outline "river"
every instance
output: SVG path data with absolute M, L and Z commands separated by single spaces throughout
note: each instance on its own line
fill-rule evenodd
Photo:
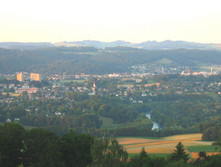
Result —
M 151 120 L 151 115 L 148 113 L 146 113 L 146 117 L 152 121 L 153 123 L 153 125 L 152 130 L 157 129 L 155 130 L 160 130 L 159 124 L 158 123 Z

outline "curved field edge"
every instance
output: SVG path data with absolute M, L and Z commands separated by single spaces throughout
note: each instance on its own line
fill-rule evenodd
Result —
M 200 134 L 192 134 L 178 135 L 170 136 L 162 138 L 139 138 L 133 137 L 117 138 L 119 144 L 123 145 L 129 154 L 137 154 L 141 152 L 142 148 L 144 148 L 147 153 L 150 154 L 171 154 L 174 149 L 175 151 L 176 145 L 180 142 L 182 142 L 186 149 L 186 152 L 190 153 L 194 151 L 195 152 L 200 152 L 195 149 L 196 151 L 190 149 L 195 147 L 193 146 L 197 146 L 199 148 L 206 148 L 205 152 L 206 151 L 210 152 L 213 146 L 212 147 L 212 142 L 210 142 L 202 141 L 202 134 L 198 133 Z

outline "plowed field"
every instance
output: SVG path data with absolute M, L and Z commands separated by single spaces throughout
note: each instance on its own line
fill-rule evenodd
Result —
M 129 154 L 135 154 L 139 153 L 142 149 L 144 147 L 146 152 L 148 153 L 161 154 L 170 154 L 175 148 L 178 143 L 178 142 L 182 142 L 185 147 L 191 146 L 204 145 L 211 145 L 211 142 L 207 142 L 201 141 L 202 139 L 202 134 L 187 134 L 183 135 L 178 135 L 172 136 L 156 139 L 135 138 L 121 138 L 117 139 L 119 143 L 119 144 L 123 145 Z M 185 151 L 188 152 L 188 150 Z

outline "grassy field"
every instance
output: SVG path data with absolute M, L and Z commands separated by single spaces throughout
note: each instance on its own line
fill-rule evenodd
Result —
M 220 96 L 216 93 L 210 92 L 203 92 L 213 98 L 215 100 L 219 100 Z
M 173 63 L 174 62 L 166 58 L 163 58 L 159 60 L 154 63 L 161 64 L 169 65 Z
M 150 154 L 170 154 L 175 148 L 178 143 L 178 142 L 182 142 L 186 149 L 186 152 L 191 152 L 187 149 L 191 146 L 211 146 L 212 142 L 209 142 L 201 141 L 202 137 L 202 134 L 187 134 L 183 135 L 178 135 L 170 136 L 162 138 L 152 139 L 154 138 L 134 138 L 136 137 L 119 138 L 117 139 L 119 143 L 119 144 L 123 145 L 129 154 L 137 154 L 141 152 L 142 148 L 144 148 L 147 153 Z
M 198 63 L 197 68 L 195 71 L 199 72 L 202 71 L 211 72 L 211 66 L 213 69 L 213 71 L 219 71 L 217 72 L 221 71 L 221 66 L 219 65 L 214 65 L 216 64 L 211 65 L 205 64 L 199 64 Z
M 221 66 L 216 65 L 212 65 L 212 66 L 202 66 L 201 68 L 206 70 L 211 71 L 211 67 L 213 68 L 213 70 L 217 71 L 221 71 Z
M 62 52 L 67 55 L 70 54 L 83 54 L 83 55 L 87 54 L 92 55 L 96 55 L 98 53 L 96 52 L 84 52 L 72 51 L 74 52 L 70 51 L 66 51 L 68 52 Z
M 101 120 L 103 123 L 102 128 L 106 128 L 114 126 L 113 125 L 113 120 L 110 118 L 105 117 L 101 116 L 100 115 L 99 120 Z
M 58 82 L 61 84 L 72 82 L 74 83 L 75 82 L 82 83 L 86 80 L 65 80 Z
M 187 150 L 190 152 L 199 152 L 203 151 L 208 152 L 216 152 L 221 149 L 221 147 L 219 147 L 211 145 L 199 145 L 197 146 L 191 146 L 187 147 Z
M 113 119 L 107 117 L 99 116 L 99 120 L 101 120 L 103 122 L 102 127 L 103 128 L 116 128 L 121 124 L 115 124 L 113 121 Z

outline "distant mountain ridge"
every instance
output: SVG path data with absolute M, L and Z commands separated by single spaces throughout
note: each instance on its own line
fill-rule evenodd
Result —
M 43 48 L 54 47 L 54 44 L 53 44 L 49 42 L 0 42 L 0 48 L 11 49 L 26 49 L 24 50 L 34 49 Z
M 111 42 L 105 42 L 93 40 L 85 40 L 81 41 L 67 41 L 54 43 L 46 42 L 32 42 L 28 43 L 28 42 L 24 43 L 20 42 L 0 42 L 0 48 L 13 49 L 21 49 L 26 50 L 43 48 L 56 47 L 62 47 L 60 46 L 67 47 L 74 47 L 79 46 L 90 47 L 94 47 L 100 49 L 100 48 L 113 47 L 119 47 L 117 46 L 128 47 L 139 48 L 149 50 L 164 50 L 185 49 L 192 49 L 217 50 L 221 50 L 221 44 L 216 44 L 210 43 L 206 44 L 200 43 L 181 41 L 177 41 L 167 40 L 161 42 L 153 41 L 149 41 L 138 43 L 133 43 L 125 41 L 119 40 Z
M 140 48 L 150 50 L 161 50 L 180 49 L 216 49 L 220 50 L 221 48 L 221 44 L 212 44 L 214 43 L 209 44 L 205 44 L 192 42 L 180 41 L 176 41 L 166 40 L 161 42 L 153 41 L 148 41 L 140 43 L 132 43 L 125 41 L 118 40 L 118 41 L 109 42 L 105 42 L 90 40 L 82 40 L 84 41 L 80 41 L 66 42 L 68 41 L 56 43 L 53 45 L 58 46 L 64 46 L 68 47 L 75 46 L 90 46 L 98 48 L 113 47 L 121 46 L 128 47 Z
M 91 40 L 84 40 L 82 41 L 76 41 L 70 42 L 64 41 L 66 42 L 61 42 L 55 43 L 55 46 L 91 46 L 97 48 L 113 47 L 121 46 L 125 46 L 129 47 L 133 46 L 133 44 L 129 42 L 119 40 L 111 42 L 106 42 Z

